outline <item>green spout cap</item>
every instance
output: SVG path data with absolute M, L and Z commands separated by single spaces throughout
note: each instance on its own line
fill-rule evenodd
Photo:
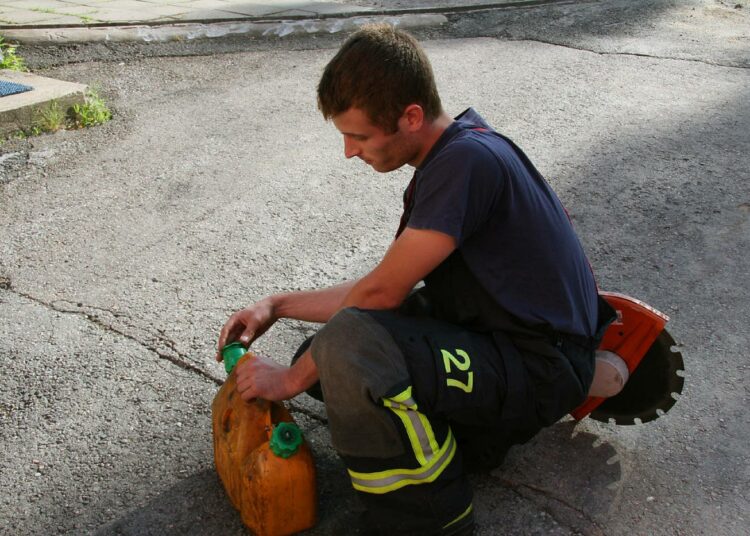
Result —
M 296 453 L 303 441 L 302 433 L 298 426 L 292 422 L 281 422 L 274 427 L 269 444 L 270 448 L 275 455 L 284 458 L 288 458 Z
M 223 347 L 221 352 L 226 371 L 229 375 L 239 360 L 248 351 L 240 342 L 233 342 Z

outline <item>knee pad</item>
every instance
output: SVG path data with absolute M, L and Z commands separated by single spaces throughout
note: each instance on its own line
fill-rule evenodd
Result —
M 385 395 L 392 386 L 408 383 L 409 377 L 404 357 L 399 347 L 385 328 L 377 322 L 365 311 L 355 308 L 346 308 L 335 314 L 313 339 L 311 347 L 313 359 L 317 367 L 321 383 L 325 393 L 335 385 L 343 388 L 343 383 L 358 384 L 360 389 L 367 389 L 375 401 Z M 354 388 L 351 384 L 348 389 Z
M 408 384 L 409 378 L 403 355 L 386 330 L 361 310 L 350 308 L 339 312 L 316 334 L 311 347 L 313 360 L 316 364 L 327 410 L 334 447 L 341 455 L 367 457 L 389 457 L 401 455 L 404 451 L 400 433 L 390 413 L 382 404 L 381 399 L 397 385 Z

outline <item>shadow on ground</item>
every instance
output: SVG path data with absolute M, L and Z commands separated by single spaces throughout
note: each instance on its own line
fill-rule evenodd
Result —
M 527 533 L 529 515 L 540 519 L 540 523 L 551 533 L 566 534 L 570 531 L 586 534 L 599 534 L 601 530 L 596 518 L 605 513 L 621 473 L 614 449 L 608 444 L 597 445 L 595 435 L 588 433 L 575 434 L 573 422 L 562 422 L 544 431 L 527 445 L 512 451 L 505 465 L 491 473 L 472 477 L 475 490 L 475 507 L 480 534 L 496 534 L 500 531 L 520 535 Z M 231 505 L 214 470 L 203 470 L 183 480 L 142 507 L 131 511 L 120 519 L 98 530 L 97 535 L 175 536 L 212 534 L 239 535 L 247 534 L 238 514 Z M 316 460 L 320 498 L 320 520 L 318 525 L 305 534 L 343 536 L 358 533 L 360 508 L 340 462 L 326 449 L 317 449 Z M 534 529 L 538 531 L 540 525 L 535 523 Z
M 98 530 L 95 535 L 158 535 L 169 536 L 197 534 L 245 534 L 242 525 L 226 496 L 215 470 L 208 469 L 186 478 L 141 508 L 133 510 L 122 518 Z
M 488 474 L 473 478 L 475 493 L 475 507 L 480 534 L 579 534 L 594 535 L 603 534 L 603 526 L 611 506 L 616 499 L 618 485 L 622 475 L 622 469 L 614 447 L 601 441 L 595 434 L 575 430 L 575 421 L 564 421 L 542 431 L 527 444 L 512 449 L 504 465 Z
M 209 469 L 194 474 L 175 485 L 143 506 L 130 511 L 123 517 L 99 529 L 95 534 L 99 536 L 119 535 L 138 536 L 175 536 L 217 534 L 226 535 L 243 535 L 249 533 L 242 524 L 239 512 L 234 509 L 225 493 L 220 480 L 215 470 Z M 327 430 L 313 431 L 307 435 L 308 441 L 312 439 L 317 471 L 319 500 L 319 524 L 305 534 L 340 536 L 356 534 L 359 507 L 343 466 L 327 447 L 318 447 L 314 445 L 326 445 L 318 435 L 327 436 Z

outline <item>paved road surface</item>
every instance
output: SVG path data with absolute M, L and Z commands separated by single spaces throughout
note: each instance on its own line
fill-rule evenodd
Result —
M 395 227 L 408 170 L 384 176 L 343 157 L 341 140 L 315 109 L 316 81 L 340 36 L 292 43 L 207 43 L 191 50 L 204 56 L 144 57 L 143 48 L 88 48 L 82 62 L 59 65 L 51 53 L 31 48 L 40 74 L 100 86 L 116 117 L 103 127 L 5 143 L 0 149 L 0 516 L 0 534 L 244 534 L 239 518 L 226 500 L 212 467 L 209 407 L 224 371 L 212 361 L 218 329 L 233 310 L 274 291 L 331 284 L 366 272 L 382 254 Z M 475 479 L 478 534 L 735 535 L 748 533 L 748 335 L 750 216 L 750 78 L 748 74 L 748 7 L 709 1 L 688 4 L 603 2 L 455 16 L 446 27 L 422 32 L 448 112 L 458 113 L 471 104 L 524 148 L 559 193 L 574 219 L 603 289 L 633 294 L 667 313 L 688 367 L 685 394 L 666 419 L 633 428 L 563 421 L 512 453 L 505 467 Z M 319 464 L 321 523 L 311 534 L 351 534 L 356 524 L 356 501 L 329 443 L 322 406 L 303 395 L 293 402 Z M 256 345 L 258 350 L 283 362 L 313 326 L 283 321 Z

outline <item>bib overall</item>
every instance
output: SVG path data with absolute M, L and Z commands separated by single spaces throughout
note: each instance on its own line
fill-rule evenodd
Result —
M 593 376 L 594 350 L 614 312 L 600 298 L 598 334 L 592 339 L 558 333 L 543 326 L 528 326 L 499 307 L 473 276 L 457 250 L 425 279 L 425 286 L 413 292 L 398 311 L 379 311 L 350 308 L 340 311 L 313 337 L 300 347 L 295 360 L 310 344 L 321 382 L 308 392 L 325 402 L 333 445 L 347 467 L 353 486 L 367 507 L 368 523 L 379 534 L 457 534 L 471 523 L 471 491 L 465 473 L 498 467 L 512 445 L 526 442 L 543 427 L 551 425 L 584 401 Z

